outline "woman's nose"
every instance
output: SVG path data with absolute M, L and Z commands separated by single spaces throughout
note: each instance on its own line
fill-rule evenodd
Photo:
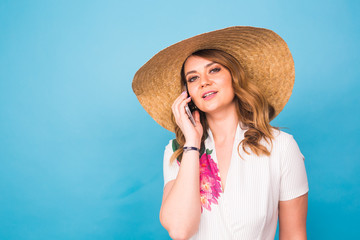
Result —
M 211 80 L 208 75 L 204 74 L 206 75 L 202 75 L 204 76 L 200 78 L 201 82 L 199 83 L 201 83 L 201 87 L 203 87 L 209 85 L 210 85 L 211 81 Z

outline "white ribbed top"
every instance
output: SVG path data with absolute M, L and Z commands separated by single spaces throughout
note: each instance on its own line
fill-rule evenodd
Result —
M 292 135 L 286 133 L 278 130 L 274 130 L 273 148 L 270 156 L 258 156 L 254 154 L 248 155 L 240 148 L 240 153 L 244 160 L 239 157 L 237 147 L 240 142 L 244 137 L 245 130 L 238 126 L 234 143 L 232 155 L 227 177 L 225 190 L 217 200 L 218 204 L 211 203 L 211 211 L 203 208 L 198 232 L 190 239 L 194 240 L 196 239 L 217 240 L 222 239 L 261 240 L 274 239 L 278 216 L 278 207 L 279 201 L 291 200 L 308 192 L 308 184 L 304 161 L 304 157 L 301 153 L 297 144 Z M 164 158 L 164 187 L 167 182 L 175 179 L 179 170 L 179 166 L 175 160 L 171 165 L 169 160 L 173 152 L 172 139 L 165 149 Z M 211 131 L 209 129 L 209 136 L 205 142 L 205 148 L 212 150 L 211 157 L 217 165 L 216 150 Z M 261 143 L 270 149 L 266 141 L 262 140 Z

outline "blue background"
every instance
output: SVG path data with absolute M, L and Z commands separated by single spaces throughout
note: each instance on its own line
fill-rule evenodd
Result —
M 293 55 L 296 68 L 296 78 L 293 93 L 285 108 L 271 124 L 288 128 L 283 130 L 294 135 L 305 158 L 310 188 L 307 226 L 309 239 L 354 239 L 359 236 L 360 196 L 360 151 L 359 144 L 360 96 L 359 92 L 360 62 L 360 6 L 359 1 L 227 1 L 214 0 L 198 1 L 20 1 L 0 0 L 0 239 L 169 239 L 168 234 L 161 226 L 158 219 L 163 187 L 162 162 L 164 147 L 174 135 L 157 125 L 141 107 L 131 89 L 132 78 L 137 70 L 158 51 L 183 39 L 205 32 L 236 25 L 248 25 L 272 29 L 285 39 Z

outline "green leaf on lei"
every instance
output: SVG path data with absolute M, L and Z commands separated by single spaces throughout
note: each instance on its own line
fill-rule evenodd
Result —
M 173 151 L 174 152 L 179 149 L 179 145 L 180 146 L 178 142 L 177 143 L 176 139 L 173 139 L 172 143 L 172 147 Z

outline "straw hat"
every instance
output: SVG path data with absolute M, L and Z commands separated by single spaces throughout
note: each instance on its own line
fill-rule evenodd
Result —
M 241 63 L 244 68 L 248 78 L 251 82 L 258 86 L 266 98 L 275 109 L 275 116 L 279 114 L 287 102 L 291 95 L 295 77 L 294 62 L 288 46 L 283 39 L 271 30 L 260 28 L 241 26 L 235 26 L 206 33 L 195 36 L 177 43 L 161 51 L 154 56 L 137 71 L 132 82 L 132 88 L 140 103 L 155 121 L 165 128 L 174 132 L 174 126 L 171 120 L 171 105 L 182 91 L 180 72 L 183 64 L 187 57 L 197 50 L 206 49 L 216 49 L 221 50 L 233 56 Z

